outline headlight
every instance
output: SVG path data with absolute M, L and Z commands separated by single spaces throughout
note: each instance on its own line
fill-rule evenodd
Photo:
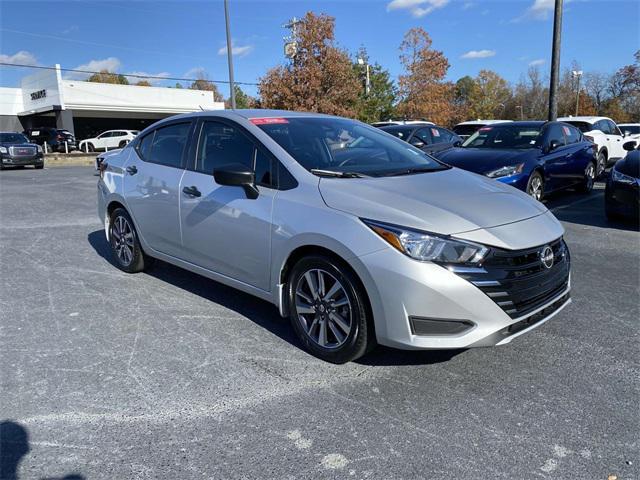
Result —
M 512 175 L 521 173 L 524 166 L 524 162 L 519 164 L 510 166 L 505 166 L 493 171 L 486 173 L 486 176 L 493 178 L 498 178 Z
M 374 221 L 362 219 L 364 223 L 392 246 L 402 253 L 414 259 L 421 261 L 430 261 L 438 263 L 470 263 L 475 264 L 480 262 L 487 254 L 489 249 L 481 245 L 440 236 L 430 233 L 418 231 Z
M 614 168 L 611 171 L 612 179 L 614 182 L 618 182 L 626 184 L 632 185 L 636 183 L 636 179 L 634 178 L 621 173 Z
M 0 146 L 0 153 L 6 154 L 8 153 L 8 149 L 6 147 Z
M 41 145 L 37 145 L 37 152 L 39 153 L 43 153 L 43 149 Z

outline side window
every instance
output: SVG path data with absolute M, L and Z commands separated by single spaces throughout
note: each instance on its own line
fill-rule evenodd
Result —
M 606 134 L 610 134 L 612 133 L 610 130 L 608 122 L 605 120 L 601 120 L 596 123 L 596 128 Z
M 574 127 L 563 125 L 562 128 L 563 129 L 567 144 L 572 144 L 577 143 L 580 141 L 581 135 L 579 131 Z
M 137 149 L 138 153 L 143 160 L 148 161 L 149 159 L 150 146 L 151 146 L 155 132 L 156 131 L 152 131 L 146 135 L 138 142 Z
M 453 137 L 452 133 L 445 129 L 437 127 L 432 127 L 431 129 L 434 140 L 434 143 L 449 143 L 453 141 Z
M 431 135 L 429 134 L 429 130 L 425 128 L 424 128 L 417 130 L 414 135 L 414 139 L 416 137 L 426 144 L 428 144 L 427 145 L 432 143 Z
M 565 141 L 564 134 L 562 128 L 558 125 L 551 125 L 548 131 L 547 136 L 547 144 L 550 145 L 552 141 L 558 142 L 559 146 L 565 146 Z
M 212 174 L 214 169 L 222 165 L 233 163 L 239 163 L 251 168 L 254 166 L 254 144 L 247 136 L 238 129 L 223 123 L 211 121 L 207 121 L 203 123 L 199 139 L 196 166 L 195 170 L 201 173 Z
M 615 135 L 622 135 L 615 123 L 609 120 L 607 120 L 607 122 L 609 126 L 610 132 Z
M 153 163 L 181 169 L 183 152 L 186 144 L 190 127 L 190 123 L 179 123 L 156 129 L 150 148 L 149 153 L 143 157 Z M 146 136 L 143 143 L 147 138 Z
M 274 176 L 273 162 L 270 156 L 267 155 L 259 149 L 256 149 L 255 164 L 255 181 L 258 186 L 264 186 L 270 188 L 277 186 L 277 180 Z

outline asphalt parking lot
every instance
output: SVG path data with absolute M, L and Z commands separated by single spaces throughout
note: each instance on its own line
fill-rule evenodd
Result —
M 347 478 L 556 479 L 632 479 L 640 477 L 639 416 L 640 235 L 634 226 L 608 223 L 604 216 L 602 186 L 587 197 L 571 193 L 555 196 L 547 204 L 564 224 L 573 262 L 573 304 L 545 325 L 503 347 L 444 352 L 402 352 L 380 348 L 355 363 L 339 366 L 324 363 L 301 350 L 289 327 L 269 304 L 166 264 L 158 264 L 149 273 L 126 275 L 110 264 L 108 247 L 96 213 L 95 177 L 90 167 L 61 167 L 37 171 L 29 169 L 0 172 L 0 370 L 0 464 L 6 478 L 33 479 Z

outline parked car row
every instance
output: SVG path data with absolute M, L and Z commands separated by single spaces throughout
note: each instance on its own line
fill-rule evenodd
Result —
M 140 132 L 136 130 L 112 130 L 106 131 L 93 138 L 86 139 L 77 143 L 74 135 L 67 130 L 50 127 L 43 127 L 41 128 L 31 129 L 25 130 L 24 134 L 30 142 L 39 145 L 44 149 L 46 144 L 47 151 L 58 152 L 64 152 L 76 150 L 81 150 L 87 152 L 104 151 L 122 148 L 134 138 Z

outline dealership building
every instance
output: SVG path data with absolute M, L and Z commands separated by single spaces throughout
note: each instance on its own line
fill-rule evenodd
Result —
M 140 130 L 158 120 L 175 114 L 206 110 L 224 109 L 224 103 L 214 101 L 213 92 L 201 90 L 109 84 L 63 79 L 61 73 L 60 66 L 56 64 L 55 68 L 41 70 L 22 79 L 20 88 L 0 87 L 0 131 L 21 131 L 46 127 L 54 127 L 72 132 L 79 140 L 94 136 L 105 130 L 118 129 Z

